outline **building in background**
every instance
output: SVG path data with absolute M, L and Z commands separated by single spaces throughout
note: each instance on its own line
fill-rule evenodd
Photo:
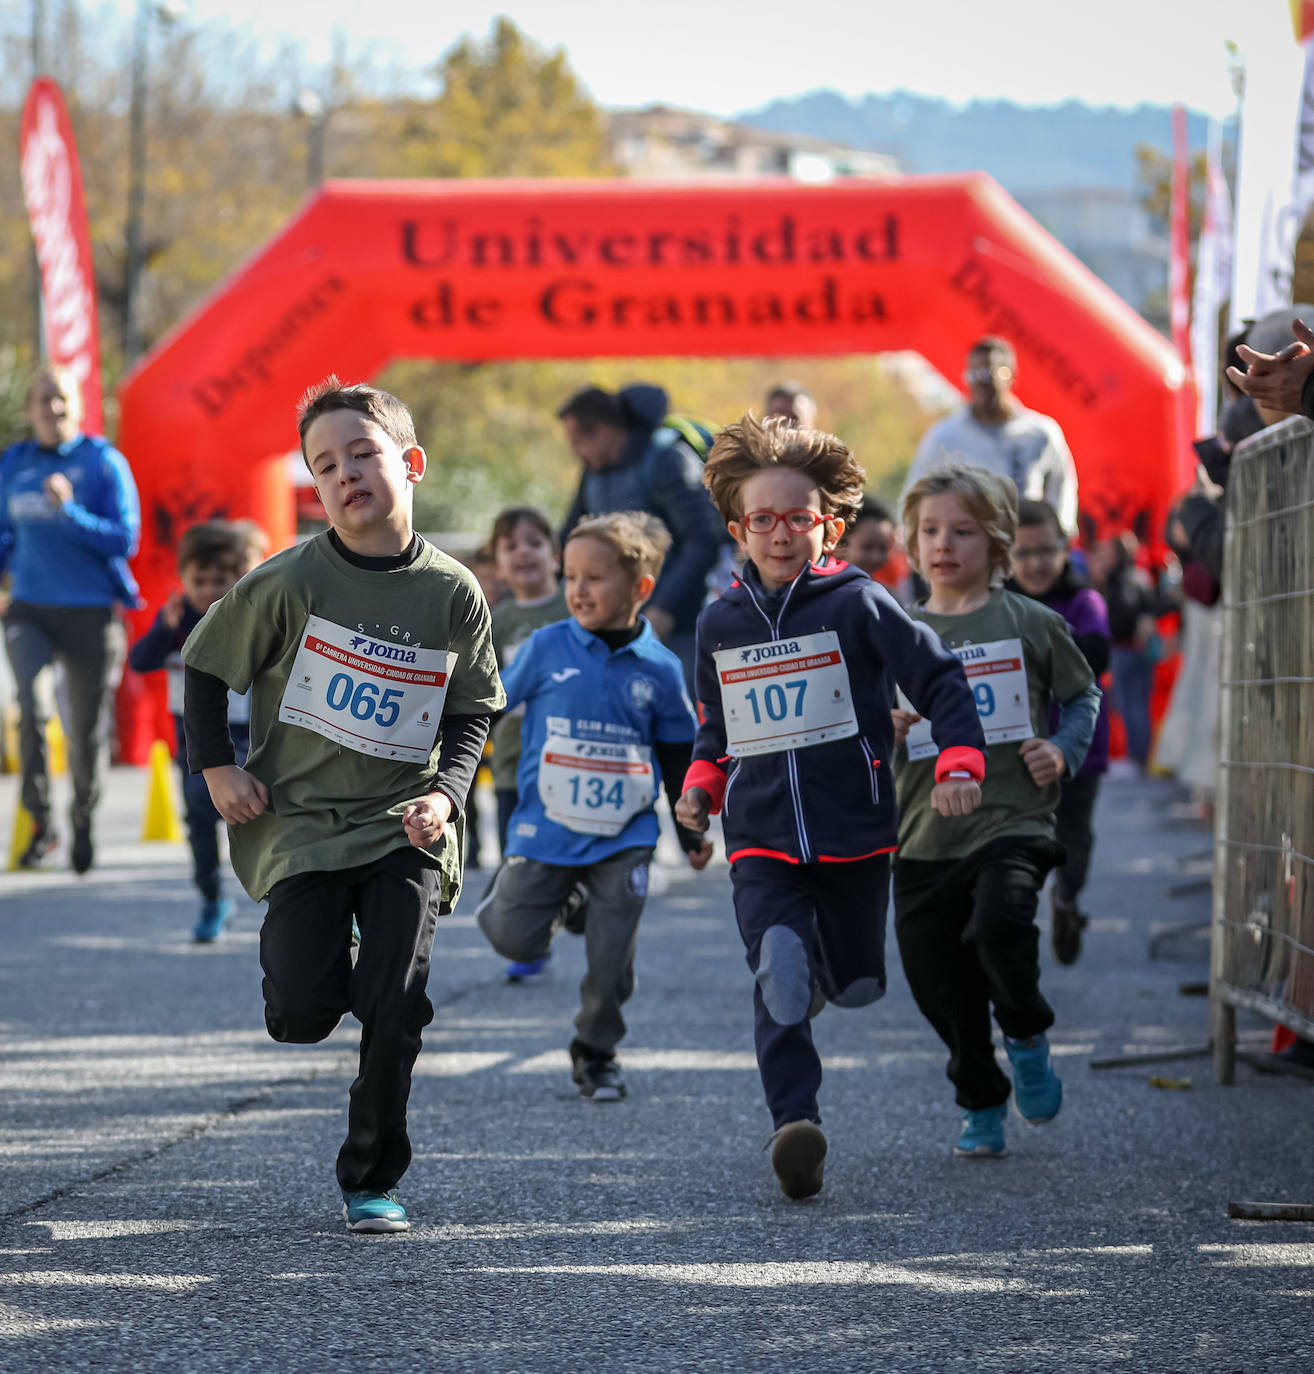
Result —
M 899 161 L 886 153 L 843 146 L 804 134 L 783 133 L 658 104 L 641 109 L 609 111 L 612 158 L 623 173 L 637 178 L 684 179 L 707 176 L 754 177 L 785 176 L 813 183 L 848 177 L 887 179 L 900 175 Z
M 1065 187 L 1019 193 L 1017 199 L 1030 214 L 1122 298 L 1157 327 L 1166 330 L 1168 319 L 1169 234 L 1167 224 L 1155 218 L 1142 206 L 1141 193 L 1132 187 L 1093 186 L 1089 187 Z

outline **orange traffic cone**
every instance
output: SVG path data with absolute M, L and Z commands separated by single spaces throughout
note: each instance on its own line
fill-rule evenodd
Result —
M 183 832 L 174 795 L 171 776 L 171 759 L 167 742 L 157 739 L 151 746 L 148 765 L 148 789 L 141 835 L 142 842 L 177 842 L 183 840 Z

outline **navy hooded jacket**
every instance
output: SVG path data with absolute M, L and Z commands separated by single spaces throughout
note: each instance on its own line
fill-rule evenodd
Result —
M 717 562 L 726 538 L 725 527 L 703 486 L 703 462 L 672 430 L 661 430 L 661 439 L 670 436 L 670 442 L 655 442 L 656 434 L 668 412 L 668 394 L 658 386 L 635 384 L 616 393 L 628 421 L 627 437 L 618 463 L 605 469 L 586 469 L 561 531 L 562 544 L 576 524 L 586 517 L 628 510 L 646 511 L 664 521 L 673 541 L 649 604 L 673 615 L 676 630 L 692 630 L 705 597 L 708 575 Z
M 751 853 L 798 863 L 856 860 L 896 848 L 898 825 L 893 779 L 883 769 L 893 750 L 892 709 L 896 682 L 919 712 L 932 721 L 933 738 L 940 750 L 936 778 L 962 768 L 979 782 L 984 773 L 984 738 L 974 699 L 960 662 L 927 626 L 911 620 L 883 587 L 846 562 L 830 559 L 805 567 L 792 584 L 773 596 L 765 590 L 751 561 L 724 596 L 706 607 L 698 619 L 697 686 L 702 718 L 685 787 L 700 787 L 711 796 L 713 813 L 721 810 L 728 858 Z M 807 747 L 734 759 L 727 757 L 721 693 L 713 652 L 821 632 L 835 631 L 846 663 L 859 733 Z

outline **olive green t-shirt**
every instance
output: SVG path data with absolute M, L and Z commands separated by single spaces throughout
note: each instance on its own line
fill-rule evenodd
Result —
M 492 610 L 492 634 L 499 670 L 508 667 L 518 651 L 537 628 L 565 619 L 568 614 L 563 590 L 559 588 L 554 594 L 541 600 L 519 602 L 511 598 L 500 601 Z M 518 765 L 521 757 L 521 731 L 523 707 L 504 715 L 494 727 L 492 733 L 493 753 L 491 770 L 495 789 L 499 791 L 515 791 Z
M 269 788 L 270 809 L 255 820 L 229 827 L 231 863 L 248 894 L 261 901 L 278 881 L 298 873 L 339 870 L 366 864 L 409 844 L 400 819 L 404 808 L 432 791 L 442 744 L 441 720 L 426 762 L 408 762 L 359 752 L 300 725 L 279 721 L 280 706 L 310 614 L 377 640 L 404 648 L 444 649 L 454 654 L 441 716 L 492 714 L 505 705 L 493 649 L 488 606 L 471 572 L 427 542 L 412 564 L 389 572 L 361 569 L 336 554 L 324 533 L 263 563 L 210 609 L 183 646 L 183 661 L 241 692 L 251 689 L 251 748 L 245 767 Z M 442 910 L 450 910 L 460 892 L 460 821 L 426 854 L 442 872 Z
M 930 793 L 935 784 L 935 757 L 910 762 L 905 744 L 895 749 L 895 787 L 900 813 L 899 858 L 917 860 L 939 860 L 963 856 L 1002 836 L 1053 837 L 1053 815 L 1061 793 L 1058 782 L 1041 788 L 1032 779 L 1019 752 L 1021 741 L 989 744 L 980 807 L 967 817 L 941 817 L 930 807 Z M 1063 618 L 1035 600 L 996 588 L 985 605 L 965 615 L 936 615 L 919 606 L 909 607 L 908 614 L 932 627 L 950 650 L 1008 639 L 1021 639 L 1026 674 L 1033 736 L 1047 739 L 1050 701 L 1069 702 L 1095 681 Z

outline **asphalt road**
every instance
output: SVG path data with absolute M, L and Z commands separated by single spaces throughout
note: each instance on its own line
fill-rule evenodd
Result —
M 576 1370 L 1041 1371 L 1301 1371 L 1313 1369 L 1314 1226 L 1229 1221 L 1229 1200 L 1314 1201 L 1310 1140 L 1314 1085 L 1239 1068 L 1236 1087 L 1216 1087 L 1207 1060 L 1092 1072 L 1091 1057 L 1204 1043 L 1208 1004 L 1178 987 L 1207 976 L 1207 941 L 1186 933 L 1148 959 L 1152 932 L 1206 916 L 1206 896 L 1169 897 L 1167 891 L 1206 871 L 1210 841 L 1167 783 L 1112 782 L 1102 800 L 1087 952 L 1072 969 L 1045 962 L 1045 987 L 1060 1016 L 1053 1038 L 1068 1097 L 1060 1119 L 1041 1129 L 1010 1119 L 1008 1159 L 964 1162 L 949 1154 L 958 1126 L 940 1046 L 914 1009 L 894 953 L 890 996 L 863 1012 L 826 1011 L 816 1026 L 827 1069 L 822 1104 L 831 1150 L 823 1194 L 802 1204 L 781 1197 L 762 1148 L 769 1132 L 751 1049 L 751 985 L 731 916 L 726 868 L 675 878 L 645 913 L 629 1039 L 621 1049 L 630 1098 L 604 1107 L 577 1100 L 566 1067 L 582 942 L 562 937 L 551 975 L 535 987 L 506 986 L 466 907 L 440 926 L 430 990 L 439 1009 L 417 1068 L 410 1118 L 417 1154 L 402 1191 L 415 1227 L 405 1236 L 361 1237 L 344 1231 L 332 1172 L 353 1071 L 355 1027 L 347 1023 L 322 1047 L 278 1047 L 264 1037 L 256 953 L 259 908 L 243 899 L 233 930 L 213 948 L 190 943 L 194 906 L 183 847 L 135 844 L 145 786 L 141 773 L 115 772 L 101 827 L 101 865 L 91 873 L 0 876 L 0 1371 L 425 1369 L 503 1374 Z M 12 818 L 14 779 L 1 778 L 0 822 Z M 1242 1020 L 1243 1037 L 1265 1044 L 1262 1023 Z M 1190 1080 L 1176 1091 L 1151 1085 L 1151 1075 Z

